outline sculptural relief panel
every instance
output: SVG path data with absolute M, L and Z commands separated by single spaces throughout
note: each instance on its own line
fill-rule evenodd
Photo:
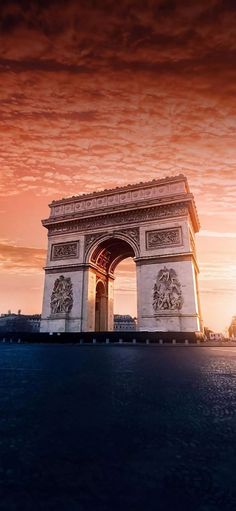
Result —
M 75 211 L 79 211 L 83 209 L 83 205 L 85 205 L 81 202 L 77 202 L 76 204 L 75 202 Z
M 60 277 L 56 279 L 53 289 L 51 297 L 51 304 L 50 302 L 51 310 L 51 314 L 57 314 L 66 313 L 66 314 L 70 312 L 73 306 L 73 292 L 71 278 L 69 277 L 65 278 L 63 274 Z
M 168 228 L 149 231 L 146 232 L 146 249 L 148 250 L 169 247 L 174 246 L 178 246 L 182 245 L 182 231 L 181 227 L 177 227 L 173 228 Z
M 121 203 L 130 202 L 131 198 L 132 200 L 131 192 L 124 192 L 126 193 L 119 194 L 119 202 Z
M 110 195 L 112 196 L 108 196 L 107 203 L 109 205 L 118 205 L 119 203 L 119 196 L 117 195 Z
M 157 277 L 156 282 L 154 286 L 153 293 L 153 308 L 155 312 L 162 311 L 170 311 L 181 310 L 183 303 L 183 298 L 182 294 L 181 285 L 177 277 L 176 271 L 172 268 L 167 268 L 165 265 L 164 268 L 159 271 Z
M 51 260 L 53 261 L 58 260 L 62 260 L 66 259 L 75 258 L 79 256 L 79 241 L 74 241 L 76 242 L 59 243 L 55 244 L 52 245 L 51 250 Z
M 64 213 L 64 206 L 62 205 L 58 205 L 60 206 L 53 206 L 51 209 L 51 216 L 62 216 Z
M 65 213 L 65 214 L 72 213 L 74 210 L 74 204 L 72 203 L 68 204 L 66 204 L 64 209 Z

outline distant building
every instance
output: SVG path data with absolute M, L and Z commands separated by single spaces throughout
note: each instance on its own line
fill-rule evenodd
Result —
M 39 314 L 27 315 L 21 314 L 20 309 L 17 314 L 10 311 L 6 314 L 1 314 L 0 319 L 0 332 L 4 333 L 11 332 L 11 333 L 18 332 L 39 332 L 41 315 Z
M 114 315 L 114 331 L 135 331 L 136 329 L 137 324 L 136 322 L 136 318 L 134 318 L 129 315 Z
M 210 338 L 210 333 L 213 333 L 213 331 L 206 326 L 204 326 L 204 336 L 205 340 L 209 340 Z
M 221 333 L 210 332 L 209 335 L 209 340 L 220 341 L 224 339 L 224 335 Z
M 229 329 L 229 337 L 234 338 L 236 338 L 236 316 L 233 316 Z

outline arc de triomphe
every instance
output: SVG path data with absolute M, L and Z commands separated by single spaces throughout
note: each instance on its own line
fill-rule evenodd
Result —
M 53 201 L 50 205 L 51 210 L 50 217 L 42 222 L 48 230 L 48 251 L 45 272 L 45 282 L 41 328 L 41 332 L 51 332 L 102 331 L 113 330 L 113 312 L 114 272 L 119 262 L 128 257 L 133 257 L 136 264 L 137 280 L 138 331 L 201 331 L 201 321 L 197 278 L 198 270 L 194 238 L 199 228 L 199 223 L 193 196 L 190 192 L 186 177 L 180 174 L 179 176 L 137 184 L 100 192 Z

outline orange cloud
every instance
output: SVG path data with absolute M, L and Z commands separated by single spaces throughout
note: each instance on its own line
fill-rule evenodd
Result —
M 45 262 L 46 254 L 45 249 L 41 249 L 28 247 L 24 247 L 12 245 L 5 243 L 0 243 L 0 266 L 1 270 L 7 272 L 7 273 L 11 272 L 17 274 L 26 274 L 38 272 L 42 272 L 42 268 Z

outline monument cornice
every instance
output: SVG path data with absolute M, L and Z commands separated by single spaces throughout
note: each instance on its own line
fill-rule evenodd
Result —
M 114 274 L 108 272 L 97 265 L 94 263 L 91 262 L 87 263 L 82 263 L 67 265 L 66 264 L 54 266 L 47 266 L 42 269 L 44 269 L 46 274 L 56 274 L 74 272 L 83 271 L 88 269 L 97 274 L 99 273 L 100 275 L 105 277 L 108 276 L 113 280 L 115 279 Z
M 105 228 L 103 227 L 110 228 L 120 226 L 128 223 L 133 225 L 136 224 L 138 225 L 140 221 L 144 222 L 159 219 L 177 218 L 188 215 L 188 209 L 185 202 L 139 209 L 138 211 L 135 209 L 119 212 L 114 212 L 113 214 L 96 216 L 76 219 L 68 219 L 57 222 L 43 222 L 44 226 L 49 229 L 48 235 L 51 236 L 75 232 L 76 233 L 93 231 L 94 229 Z
M 81 218 L 90 218 L 97 215 L 99 210 L 100 210 L 102 214 L 109 214 L 114 212 L 130 210 L 139 208 L 143 208 L 151 206 L 176 203 L 184 201 L 193 201 L 193 213 L 196 213 L 195 208 L 193 197 L 191 193 L 187 194 L 179 193 L 181 194 L 171 194 L 173 195 L 164 197 L 143 199 L 142 201 L 131 201 L 127 203 L 108 205 L 102 208 L 87 210 L 65 212 L 61 214 L 51 215 L 46 219 L 44 221 L 56 222 L 62 220 L 67 220 Z
M 55 273 L 62 273 L 67 272 L 80 271 L 84 269 L 85 265 L 84 264 L 80 264 L 76 263 L 78 264 L 71 264 L 53 265 L 47 266 L 42 269 L 44 269 L 46 274 Z
M 194 253 L 192 252 L 181 252 L 183 253 L 179 253 L 169 254 L 171 253 L 149 256 L 143 256 L 138 258 L 134 258 L 134 260 L 137 266 L 153 263 L 154 264 L 160 263 L 162 264 L 170 262 L 193 261 L 195 268 L 199 274 L 199 267 Z
M 125 185 L 120 187 L 118 186 L 114 188 L 106 189 L 99 191 L 95 191 L 90 193 L 86 193 L 74 196 L 66 197 L 57 200 L 53 200 L 49 207 L 50 207 L 62 204 L 72 203 L 76 201 L 83 201 L 88 199 L 93 198 L 111 195 L 116 194 L 121 192 L 141 190 L 149 188 L 155 186 L 160 186 L 180 182 L 184 182 L 185 188 L 187 193 L 189 193 L 189 187 L 186 176 L 179 174 L 179 175 L 161 178 L 162 179 L 155 179 L 148 181 Z
M 115 225 L 123 225 L 121 224 L 128 221 L 133 223 L 141 221 L 145 221 L 145 216 L 147 220 L 158 218 L 178 217 L 189 213 L 195 232 L 198 232 L 200 226 L 196 216 L 191 194 L 172 199 L 159 202 L 155 201 L 150 201 L 146 204 L 139 205 L 138 210 L 136 204 L 123 206 L 122 208 L 116 208 L 105 211 L 99 215 L 92 212 L 88 212 L 82 215 L 71 215 L 67 217 L 54 218 L 50 217 L 42 221 L 43 226 L 49 229 L 49 235 L 69 232 L 76 232 L 84 230 Z
M 161 310 L 160 312 L 156 312 L 155 311 L 154 316 L 156 319 L 164 316 L 165 317 L 169 317 L 188 318 L 193 318 L 193 317 L 197 318 L 199 317 L 198 313 L 190 314 L 186 313 L 182 313 L 174 311 L 169 311 Z M 149 315 L 142 314 L 141 317 L 144 318 L 150 318 L 153 316 Z
M 175 202 L 183 200 L 192 200 L 191 214 L 194 219 L 194 223 L 198 225 L 197 230 L 199 230 L 199 222 L 196 207 L 185 176 L 180 176 L 136 184 L 104 191 L 75 197 L 65 198 L 58 201 L 53 201 L 50 205 L 51 211 L 50 218 L 44 221 L 44 225 L 51 220 L 57 221 L 61 220 L 92 216 L 93 214 L 97 215 L 100 211 L 108 214 L 117 211 L 121 211 L 131 208 L 139 208 L 148 206 Z

